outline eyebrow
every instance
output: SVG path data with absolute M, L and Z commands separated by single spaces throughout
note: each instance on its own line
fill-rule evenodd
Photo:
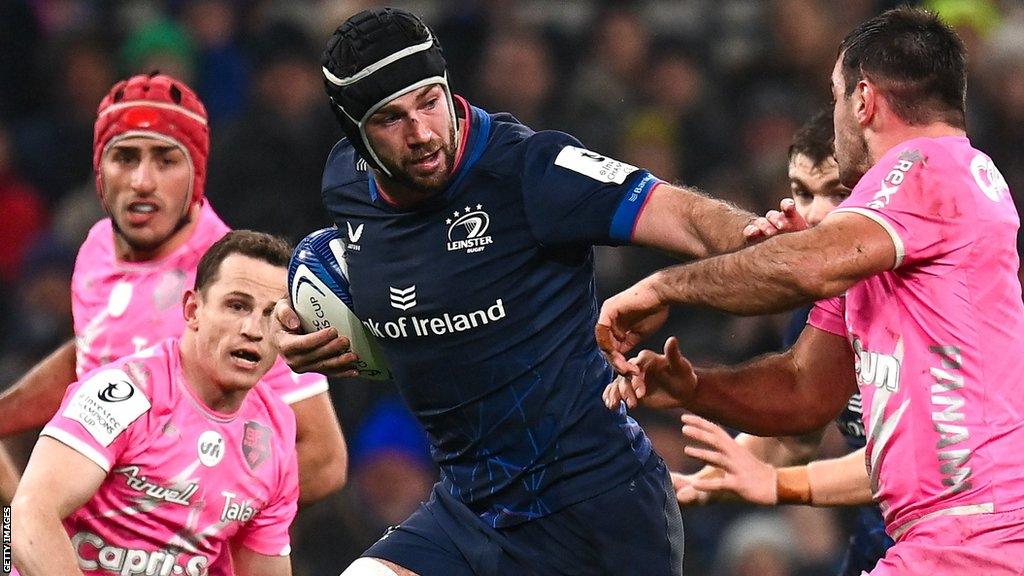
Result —
M 809 192 L 810 190 L 807 180 L 804 179 L 798 176 L 790 176 L 789 180 L 791 184 L 798 184 Z M 825 188 L 833 188 L 841 185 L 840 178 L 836 177 L 828 180 L 823 183 Z
M 436 84 L 432 84 L 421 88 L 416 92 L 415 91 L 417 101 L 421 100 L 436 87 L 440 86 Z M 376 111 L 372 116 L 397 112 L 393 103 L 388 103 Z
M 234 297 L 244 299 L 250 301 L 255 301 L 255 298 L 251 295 L 247 293 L 240 291 L 236 290 L 225 294 L 225 298 Z

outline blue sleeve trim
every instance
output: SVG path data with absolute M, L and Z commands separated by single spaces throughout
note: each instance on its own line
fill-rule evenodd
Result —
M 636 221 L 647 199 L 651 189 L 662 181 L 648 172 L 644 171 L 642 176 L 632 188 L 623 197 L 612 219 L 609 235 L 613 240 L 624 243 L 631 243 Z

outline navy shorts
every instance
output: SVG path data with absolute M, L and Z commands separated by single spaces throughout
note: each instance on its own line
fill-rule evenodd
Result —
M 485 523 L 461 502 L 436 484 L 430 499 L 402 524 L 389 532 L 362 555 L 388 560 L 424 576 L 504 576 L 605 575 L 682 576 L 683 531 L 680 512 L 666 467 L 658 455 L 652 455 L 645 467 L 635 476 L 603 493 L 543 517 L 505 528 L 496 529 Z

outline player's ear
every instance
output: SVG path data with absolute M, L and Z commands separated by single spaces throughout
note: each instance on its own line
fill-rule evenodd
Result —
M 197 313 L 199 305 L 199 294 L 193 290 L 186 290 L 183 296 L 183 314 L 186 324 L 189 329 L 195 330 L 198 325 Z
M 866 79 L 862 79 L 858 83 L 855 89 L 853 96 L 854 113 L 859 123 L 863 126 L 870 124 L 877 110 L 881 96 L 875 85 Z

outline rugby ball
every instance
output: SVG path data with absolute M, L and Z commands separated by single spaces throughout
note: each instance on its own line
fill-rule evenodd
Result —
M 392 373 L 376 339 L 365 327 L 353 311 L 353 303 L 350 292 L 344 250 L 344 237 L 337 228 L 324 228 L 308 235 L 297 244 L 289 264 L 288 282 L 291 305 L 298 315 L 303 330 L 307 333 L 334 326 L 340 335 L 348 337 L 351 342 L 351 349 L 359 358 L 357 366 L 361 377 L 376 380 L 391 380 Z

